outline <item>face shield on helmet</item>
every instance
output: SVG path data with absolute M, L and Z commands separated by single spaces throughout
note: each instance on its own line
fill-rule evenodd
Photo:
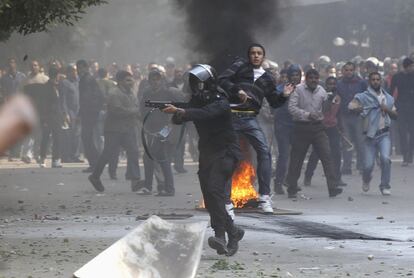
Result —
M 189 72 L 189 84 L 193 97 L 197 97 L 201 100 L 206 101 L 211 98 L 212 94 L 216 94 L 216 89 L 217 85 L 216 74 L 215 70 L 209 65 L 200 64 L 193 67 Z

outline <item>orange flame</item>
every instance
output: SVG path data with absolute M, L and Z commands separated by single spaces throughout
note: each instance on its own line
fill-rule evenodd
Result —
M 251 149 L 248 142 L 245 138 L 241 137 L 240 140 L 240 146 L 244 160 L 242 160 L 233 174 L 232 179 L 232 184 L 231 199 L 235 208 L 243 208 L 249 201 L 253 200 L 257 200 L 258 194 L 253 185 L 256 177 L 256 171 L 251 162 L 252 160 Z M 205 204 L 202 198 L 199 203 L 199 208 L 205 208 Z
M 253 166 L 249 161 L 243 160 L 233 174 L 232 181 L 232 185 L 231 198 L 233 203 L 236 208 L 242 208 L 248 201 L 253 199 L 257 199 L 258 195 L 253 185 L 255 180 L 256 174 L 255 170 Z

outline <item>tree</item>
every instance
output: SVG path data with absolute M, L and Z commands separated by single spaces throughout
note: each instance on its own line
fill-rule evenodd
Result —
M 73 25 L 74 22 L 78 21 L 85 12 L 88 7 L 95 6 L 106 3 L 106 0 L 0 0 L 0 40 L 4 40 L 8 38 L 12 32 L 17 32 L 24 35 L 47 30 L 50 26 L 58 24 Z

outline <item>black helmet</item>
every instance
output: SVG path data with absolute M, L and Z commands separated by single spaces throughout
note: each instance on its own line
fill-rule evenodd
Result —
M 209 65 L 203 64 L 196 65 L 188 72 L 189 76 L 189 85 L 193 96 L 205 101 L 209 100 L 212 95 L 217 95 L 217 75 L 215 69 Z

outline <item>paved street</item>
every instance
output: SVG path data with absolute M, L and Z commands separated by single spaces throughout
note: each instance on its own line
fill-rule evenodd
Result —
M 392 196 L 383 197 L 378 190 L 378 169 L 370 192 L 361 194 L 361 178 L 357 175 L 343 177 L 348 184 L 345 193 L 335 198 L 328 198 L 327 189 L 319 167 L 311 187 L 303 188 L 305 196 L 294 201 L 284 196 L 274 196 L 274 207 L 299 211 L 303 215 L 291 216 L 266 216 L 258 214 L 238 214 L 236 222 L 246 228 L 246 235 L 236 256 L 229 258 L 217 255 L 205 244 L 197 277 L 405 277 L 414 275 L 414 204 L 414 167 L 402 168 L 399 162 L 393 162 Z M 194 209 L 201 197 L 196 174 L 196 165 L 187 165 L 190 173 L 176 175 L 176 197 L 139 196 L 130 192 L 129 184 L 123 178 L 125 167 L 118 169 L 119 181 L 115 182 L 109 180 L 105 170 L 103 180 L 106 190 L 104 194 L 97 194 L 87 181 L 86 174 L 80 173 L 85 165 L 73 165 L 60 169 L 40 169 L 33 165 L 11 164 L 2 160 L 0 174 L 0 277 L 71 277 L 72 273 L 139 224 L 141 220 L 136 220 L 137 215 L 143 217 L 152 214 L 193 214 L 191 218 L 176 221 L 189 221 L 208 220 L 207 214 Z M 210 228 L 205 235 L 209 236 L 213 233 Z

